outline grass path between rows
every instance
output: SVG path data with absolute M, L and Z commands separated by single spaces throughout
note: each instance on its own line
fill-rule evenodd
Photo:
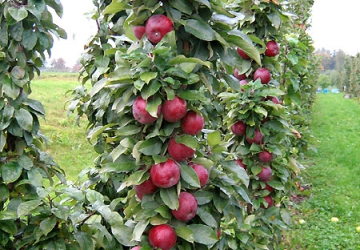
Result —
M 349 250 L 360 249 L 360 232 L 355 231 L 360 225 L 360 104 L 354 100 L 346 99 L 340 94 L 319 94 L 312 111 L 312 121 L 311 126 L 313 134 L 317 140 L 317 153 L 309 153 L 310 164 L 304 174 L 304 181 L 310 184 L 311 188 L 309 197 L 301 203 L 294 217 L 294 229 L 287 234 L 292 246 L 287 249 L 326 250 L 338 249 Z M 332 217 L 339 218 L 338 222 L 331 222 Z M 301 224 L 298 220 L 306 221 Z

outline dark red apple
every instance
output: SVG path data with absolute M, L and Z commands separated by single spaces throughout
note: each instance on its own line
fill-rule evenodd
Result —
M 273 102 L 273 103 L 277 104 L 281 104 L 278 98 L 276 97 L 275 97 L 271 96 L 273 97 L 269 97 L 267 98 Z
M 280 48 L 277 42 L 273 40 L 268 42 L 267 41 L 265 55 L 269 57 L 276 57 L 274 56 L 278 55 Z
M 265 196 L 264 198 L 267 204 L 267 207 L 264 206 L 264 208 L 269 208 L 274 205 L 274 201 L 272 197 L 270 196 Z
M 194 218 L 197 212 L 197 206 L 198 204 L 196 198 L 191 193 L 185 192 L 181 192 L 179 196 L 179 206 L 177 210 L 171 210 L 171 212 L 175 218 L 181 221 L 185 221 L 186 222 Z
M 247 167 L 244 163 L 243 165 L 242 159 L 237 159 L 236 161 L 240 167 L 244 168 L 246 171 Z
M 234 71 L 233 75 L 236 76 L 234 77 L 240 80 L 245 80 L 247 78 L 246 75 L 247 74 L 240 74 L 239 76 L 239 72 L 237 68 L 235 68 Z
M 153 165 L 150 170 L 150 175 L 153 183 L 158 187 L 163 188 L 167 188 L 171 187 L 175 185 L 179 182 L 180 178 L 180 168 L 178 164 L 178 163 L 171 159 L 166 160 L 168 161 L 162 163 L 156 164 Z
M 271 79 L 271 75 L 269 70 L 265 68 L 261 68 L 261 67 L 257 69 L 254 73 L 253 77 L 254 81 L 258 79 L 260 79 L 261 83 L 263 84 L 267 84 L 269 83 Z
M 260 181 L 267 182 L 271 180 L 272 174 L 272 169 L 269 167 L 262 167 L 262 169 L 260 173 L 258 174 L 257 175 Z
M 193 149 L 183 144 L 179 143 L 178 144 L 173 136 L 169 141 L 168 146 L 168 152 L 172 159 L 173 159 L 176 161 L 185 161 L 185 160 L 193 157 L 195 152 Z
M 143 36 L 145 32 L 145 26 L 133 26 L 133 31 L 136 38 L 140 40 Z
M 258 155 L 260 161 L 264 163 L 268 163 L 268 162 L 272 161 L 273 157 L 273 154 L 265 150 L 261 152 Z
M 249 60 L 251 58 L 242 50 L 243 49 L 237 48 L 237 52 L 240 56 L 241 57 L 246 60 Z
M 133 104 L 132 109 L 133 117 L 139 122 L 143 124 L 150 124 L 156 121 L 157 119 L 157 117 L 153 117 L 146 109 L 147 101 L 145 100 L 140 96 L 136 98 Z M 160 115 L 161 111 L 161 106 L 158 107 L 158 113 L 157 111 L 158 116 Z
M 181 127 L 184 133 L 191 135 L 195 135 L 197 134 L 203 129 L 205 120 L 204 121 L 204 117 L 200 115 L 193 111 L 188 111 L 184 118 L 182 118 L 181 123 Z
M 161 14 L 157 15 L 154 15 L 149 18 L 146 23 L 145 28 L 145 32 L 148 39 L 154 44 L 155 44 L 159 43 L 166 34 L 173 30 L 173 24 L 171 20 L 166 16 Z
M 134 185 L 134 188 L 139 199 L 142 199 L 143 195 L 148 194 L 154 193 L 157 189 L 157 187 L 153 182 L 150 175 L 149 179 L 148 179 L 142 183 L 138 185 Z
M 166 224 L 162 224 L 152 227 L 149 231 L 149 236 L 148 236 L 150 244 L 153 248 L 158 249 L 165 250 L 169 250 L 176 245 L 177 237 L 175 230 L 170 226 Z
M 169 122 L 176 122 L 182 119 L 187 113 L 187 106 L 186 101 L 182 99 L 177 96 L 176 96 L 171 100 L 167 100 L 163 103 L 162 112 L 164 119 Z
M 254 138 L 246 137 L 246 139 L 249 143 L 262 144 L 262 141 L 263 137 L 259 129 L 256 129 L 254 132 Z
M 218 229 L 217 234 L 217 238 L 220 239 L 221 235 L 222 231 L 221 233 L 221 229 Z
M 246 132 L 246 127 L 247 127 L 245 123 L 241 121 L 238 121 L 232 125 L 231 128 L 232 131 L 235 135 L 240 136 L 244 135 Z
M 267 184 L 266 185 L 264 189 L 269 191 L 270 192 L 271 192 L 275 189 Z
M 202 187 L 206 185 L 209 179 L 209 173 L 208 171 L 203 165 L 199 164 L 191 164 L 191 166 L 194 170 L 196 173 L 198 177 L 200 182 L 200 186 Z

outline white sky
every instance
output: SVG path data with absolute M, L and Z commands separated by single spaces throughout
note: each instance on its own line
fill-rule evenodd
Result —
M 350 55 L 354 55 L 360 51 L 360 33 L 358 27 L 360 23 L 360 0 L 316 0 L 312 9 L 312 27 L 309 32 L 313 39 L 315 48 L 319 49 L 324 48 L 331 51 L 340 49 Z
M 319 49 L 324 48 L 332 51 L 342 49 L 346 54 L 354 55 L 360 51 L 360 32 L 358 27 L 360 23 L 360 0 L 316 0 L 312 9 L 311 28 L 309 32 L 313 38 L 315 48 Z M 72 67 L 79 58 L 83 50 L 84 45 L 90 36 L 96 32 L 96 23 L 85 16 L 85 14 L 95 8 L 94 7 L 91 0 L 61 0 L 64 7 L 64 15 L 62 19 L 59 19 L 54 15 L 55 22 L 67 31 L 68 35 L 68 40 L 55 40 L 54 46 L 52 50 L 52 56 L 49 62 L 53 59 L 62 57 L 66 62 L 68 67 Z

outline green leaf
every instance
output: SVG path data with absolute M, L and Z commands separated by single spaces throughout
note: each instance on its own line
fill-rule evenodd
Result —
M 91 235 L 85 232 L 78 232 L 74 234 L 74 236 L 77 242 L 79 243 L 80 247 L 81 250 L 91 250 L 95 249 L 95 248 Z
M 28 178 L 33 186 L 38 187 L 42 187 L 43 185 L 43 178 L 40 172 L 37 168 L 31 168 L 27 173 Z
M 15 212 L 11 211 L 0 211 L 0 221 L 6 220 L 10 220 L 15 221 L 17 218 L 17 216 Z
M 280 182 L 279 181 L 271 180 L 272 181 L 267 181 L 269 182 L 265 183 L 277 190 L 283 190 L 285 189 L 284 185 Z
M 181 227 L 176 227 L 175 229 L 177 236 L 191 243 L 194 243 L 194 233 L 189 227 L 183 226 Z
M 31 114 L 26 110 L 22 108 L 19 110 L 15 110 L 15 117 L 20 127 L 24 129 L 25 130 L 30 132 L 32 130 L 33 122 L 33 118 Z
M 0 184 L 0 202 L 5 201 L 9 198 L 9 190 L 7 186 L 8 185 L 2 184 Z
M 108 5 L 106 7 L 103 12 L 104 15 L 109 14 L 114 14 L 122 11 L 126 9 L 129 6 L 124 2 L 120 2 L 116 0 L 112 0 L 112 2 Z
M 198 90 L 184 90 L 178 93 L 178 97 L 179 97 L 185 100 L 192 101 L 198 101 L 207 102 L 209 99 L 204 95 L 202 91 Z
M 133 245 L 132 242 L 133 228 L 130 227 L 125 225 L 115 225 L 111 227 L 111 231 L 113 235 L 114 235 L 118 242 L 125 246 L 131 246 Z
M 42 201 L 38 200 L 29 200 L 31 201 L 23 202 L 19 205 L 17 209 L 17 213 L 18 217 L 20 217 L 24 215 L 28 215 L 29 214 L 40 205 L 42 204 Z
M 195 196 L 196 198 L 199 206 L 202 205 L 209 203 L 213 198 L 214 197 L 214 193 L 207 191 L 201 190 L 197 192 L 196 191 Z
M 28 4 L 27 5 L 28 11 L 32 13 L 38 20 L 41 20 L 42 18 L 42 14 L 46 9 L 46 5 L 44 1 L 45 0 L 28 0 Z
M 227 170 L 233 174 L 247 187 L 248 187 L 250 179 L 244 168 L 240 167 L 235 161 L 222 161 L 221 164 L 223 167 L 223 168 Z
M 22 68 L 18 66 L 15 66 L 11 71 L 12 78 L 13 77 L 17 79 L 23 79 L 24 77 L 26 72 L 25 69 Z
M 23 103 L 26 105 L 27 105 L 33 110 L 42 115 L 45 115 L 45 110 L 41 102 L 36 100 L 30 99 L 29 99 Z
M 140 144 L 139 148 L 138 146 L 138 151 L 144 154 L 145 155 L 157 155 L 161 153 L 162 144 L 159 138 L 155 137 L 146 140 Z
M 216 220 L 212 215 L 212 214 L 207 211 L 203 208 L 202 207 L 198 207 L 197 214 L 205 224 L 211 227 L 216 229 L 219 226 Z
M 184 135 L 177 136 L 176 135 L 175 140 L 178 144 L 179 143 L 183 144 L 195 150 L 199 148 L 199 143 L 196 137 L 190 136 L 192 135 L 182 134 Z
M 189 228 L 193 231 L 194 235 L 194 241 L 201 244 L 208 245 L 210 246 L 215 244 L 218 240 L 216 232 L 211 228 L 205 225 L 199 224 L 194 224 L 186 226 Z
M 186 164 L 181 164 L 180 171 L 181 169 L 181 179 L 190 185 L 191 187 L 200 188 L 200 182 L 197 174 L 194 169 Z
M 18 180 L 22 173 L 22 167 L 17 163 L 19 162 L 10 162 L 3 165 L 2 164 L 1 171 L 1 176 L 3 180 L 6 184 L 14 182 L 17 180 Z
M 104 198 L 102 194 L 94 190 L 88 190 L 86 191 L 86 195 L 87 201 L 88 199 L 90 203 L 93 204 L 97 202 L 104 203 Z
M 55 218 L 48 217 L 50 218 L 46 218 L 46 219 L 41 221 L 40 224 L 40 228 L 43 233 L 45 236 L 53 230 L 57 222 L 57 219 Z
M 194 7 L 191 5 L 189 1 L 185 0 L 169 0 L 169 4 L 174 8 L 182 12 L 188 14 L 186 15 L 191 15 Z
M 168 206 L 171 210 L 175 210 L 178 209 L 179 205 L 179 201 L 178 196 L 177 189 L 176 187 L 172 187 L 170 188 L 164 189 L 160 189 L 160 195 L 162 199 L 166 206 Z
M 34 50 L 32 49 L 36 46 L 37 40 L 37 34 L 31 30 L 29 29 L 28 29 L 24 31 L 22 37 L 22 43 L 25 49 L 28 50 Z
M 240 85 L 239 80 L 232 76 L 225 74 L 223 74 L 223 77 L 227 84 L 234 90 L 238 92 L 242 91 L 241 90 L 241 89 Z
M 174 58 L 170 60 L 170 64 L 173 65 L 175 65 L 183 63 L 191 63 L 198 64 L 208 67 L 206 68 L 211 68 L 211 63 L 208 61 L 204 61 L 198 58 L 190 57 L 191 58 L 186 57 L 183 55 L 179 55 Z M 187 73 L 189 73 L 188 71 Z
M 212 29 L 210 25 L 203 21 L 192 19 L 188 19 L 185 26 L 185 31 L 189 33 L 202 40 L 208 41 L 212 41 L 216 39 L 215 33 L 213 29 Z
M 256 107 L 252 109 L 258 114 L 260 114 L 264 116 L 265 117 L 267 117 L 268 113 L 267 110 L 262 107 L 258 106 L 254 106 Z
M 17 227 L 15 221 L 16 220 L 7 220 L 5 221 L 1 221 L 0 226 L 0 232 L 3 231 L 11 235 L 15 235 L 17 232 Z
M 151 80 L 156 78 L 158 74 L 157 72 L 144 72 L 140 74 L 140 79 L 147 83 L 148 85 Z
M 146 228 L 149 223 L 149 222 L 147 219 L 146 221 L 142 221 L 138 222 L 134 228 L 132 240 L 135 241 L 141 241 L 141 238 L 143 234 L 146 229 Z
M 214 131 L 212 132 L 207 134 L 207 139 L 209 146 L 211 146 L 212 147 L 221 143 L 221 133 L 218 131 Z
M 287 57 L 293 65 L 297 65 L 299 61 L 298 57 L 297 56 L 294 52 L 292 52 L 288 54 Z
M 63 13 L 63 7 L 60 1 L 54 0 L 56 1 L 52 0 L 45 0 L 46 4 L 54 9 L 58 16 L 61 17 L 62 17 Z
M 18 22 L 22 21 L 24 19 L 28 16 L 28 13 L 26 9 L 24 9 L 26 8 L 22 6 L 19 8 L 13 7 L 9 7 L 8 10 L 9 14 Z

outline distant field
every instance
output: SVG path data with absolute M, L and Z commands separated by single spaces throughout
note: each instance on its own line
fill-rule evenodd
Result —
M 31 83 L 33 93 L 29 97 L 41 101 L 44 106 L 46 113 L 46 120 L 40 120 L 41 124 L 41 132 L 49 139 L 48 150 L 56 161 L 66 172 L 68 179 L 75 181 L 79 172 L 84 169 L 93 166 L 93 161 L 96 155 L 90 144 L 86 139 L 86 128 L 87 122 L 85 119 L 81 120 L 80 126 L 76 126 L 74 114 L 68 116 L 66 101 L 71 97 L 65 95 L 68 90 L 71 90 L 81 83 L 77 80 L 78 75 L 73 73 L 58 73 L 44 72 Z

